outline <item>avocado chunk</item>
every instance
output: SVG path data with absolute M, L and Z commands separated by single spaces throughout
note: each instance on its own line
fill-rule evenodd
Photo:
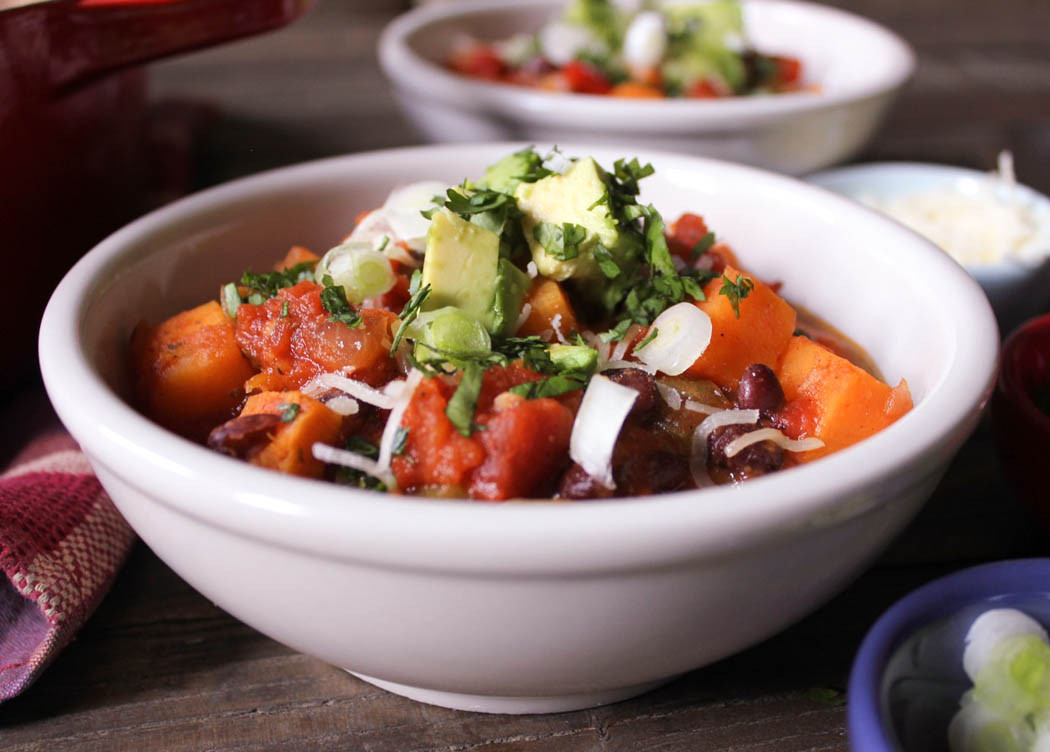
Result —
M 444 207 L 433 215 L 426 239 L 426 248 L 421 283 L 431 285 L 431 291 L 422 307 L 422 311 L 433 311 L 450 306 L 458 309 L 478 320 L 490 334 L 505 335 L 515 326 L 528 285 L 528 277 L 510 262 L 499 255 L 500 239 L 494 232 L 467 221 Z
M 539 274 L 561 281 L 571 278 L 598 280 L 603 276 L 593 252 L 599 243 L 616 258 L 623 245 L 622 233 L 611 211 L 608 189 L 597 164 L 590 157 L 578 161 L 563 175 L 551 175 L 533 183 L 520 183 L 514 192 L 523 216 L 523 230 Z
M 554 344 L 550 346 L 549 353 L 552 363 L 562 371 L 580 371 L 592 374 L 597 366 L 597 350 L 584 345 Z
M 550 174 L 542 165 L 544 159 L 530 147 L 511 154 L 488 167 L 483 176 L 477 183 L 477 187 L 512 195 L 523 178 L 531 178 L 537 175 Z

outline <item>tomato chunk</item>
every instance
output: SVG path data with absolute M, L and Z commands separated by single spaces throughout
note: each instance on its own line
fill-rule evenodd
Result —
M 303 281 L 291 287 L 281 289 L 276 296 L 260 305 L 242 304 L 237 312 L 236 333 L 238 345 L 261 369 L 270 374 L 269 388 L 297 389 L 307 381 L 323 372 L 341 371 L 353 378 L 375 385 L 383 384 L 396 375 L 396 367 L 388 352 L 392 342 L 391 327 L 397 323 L 396 314 L 380 309 L 360 310 L 361 323 L 353 327 L 339 321 L 333 321 L 321 302 L 321 286 L 313 282 Z
M 477 421 L 486 428 L 477 435 L 486 452 L 485 460 L 473 473 L 469 489 L 472 498 L 490 500 L 502 500 L 532 496 L 544 482 L 552 481 L 569 464 L 568 449 L 574 416 L 568 408 L 556 400 L 548 398 L 529 400 L 520 398 L 508 400 L 499 411 L 480 416 Z
M 451 59 L 449 64 L 452 69 L 464 75 L 487 80 L 497 81 L 502 79 L 507 72 L 507 66 L 493 49 L 486 45 L 473 45 L 454 54 Z
M 579 60 L 574 60 L 567 64 L 562 70 L 571 91 L 579 93 L 598 94 L 607 94 L 613 87 L 611 81 L 599 70 L 594 66 Z

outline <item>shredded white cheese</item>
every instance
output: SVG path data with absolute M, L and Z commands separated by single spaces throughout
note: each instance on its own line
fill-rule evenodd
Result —
M 824 442 L 818 438 L 813 437 L 797 440 L 791 439 L 775 428 L 768 427 L 754 430 L 738 437 L 729 442 L 725 447 L 725 456 L 731 458 L 749 446 L 764 441 L 770 441 L 788 451 L 797 452 L 808 451 L 824 447 Z
M 378 478 L 392 488 L 396 483 L 390 472 L 379 467 L 377 462 L 362 455 L 315 441 L 311 448 L 312 454 L 316 459 L 326 463 L 339 465 L 358 470 L 374 477 Z
M 391 409 L 395 404 L 395 399 L 383 391 L 378 390 L 362 382 L 351 379 L 339 373 L 330 372 L 321 374 L 303 385 L 301 391 L 308 396 L 316 397 L 332 389 L 338 390 L 347 394 L 356 399 L 373 405 L 382 409 Z
M 690 461 L 690 469 L 697 487 L 702 488 L 713 484 L 707 468 L 708 446 L 708 440 L 712 432 L 727 425 L 744 424 L 752 425 L 757 423 L 760 415 L 758 410 L 752 409 L 731 409 L 720 410 L 711 414 L 698 425 L 693 434 Z
M 524 324 L 530 316 L 532 309 L 532 305 L 529 303 L 525 303 L 522 308 L 518 316 L 514 327 L 514 331 L 517 332 Z
M 671 386 L 660 382 L 656 382 L 656 387 L 658 392 L 664 401 L 671 409 L 676 411 L 680 409 L 682 404 L 682 398 L 679 392 Z
M 396 384 L 400 385 L 381 438 L 377 462 L 378 467 L 381 472 L 386 472 L 390 466 L 395 438 L 403 415 L 409 404 L 416 387 L 424 377 L 421 371 L 414 369 L 408 373 L 405 380 L 390 382 L 385 389 L 391 391 L 396 388 L 391 385 Z
M 1011 154 L 1004 152 L 1000 157 L 1000 169 L 983 180 L 959 181 L 942 188 L 896 196 L 857 195 L 858 200 L 900 222 L 929 239 L 962 264 L 975 265 L 994 264 L 1009 260 L 1032 259 L 1045 256 L 1050 248 L 1050 211 L 1025 200 L 1016 188 Z

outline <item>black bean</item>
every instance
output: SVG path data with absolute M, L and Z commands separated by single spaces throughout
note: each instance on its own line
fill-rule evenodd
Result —
M 250 459 L 263 449 L 270 440 L 273 430 L 282 422 L 280 415 L 265 413 L 237 416 L 210 431 L 207 443 L 209 447 L 222 453 L 242 459 Z
M 654 377 L 646 371 L 636 368 L 621 368 L 604 371 L 602 375 L 617 383 L 635 390 L 638 394 L 629 414 L 639 420 L 644 420 L 652 415 L 660 400 Z
M 631 456 L 616 470 L 614 476 L 617 483 L 617 494 L 628 496 L 655 494 L 674 491 L 692 487 L 693 481 L 687 458 L 665 451 L 655 451 Z
M 783 390 L 773 370 L 760 362 L 749 366 L 745 369 L 737 388 L 737 406 L 744 409 L 758 409 L 763 417 L 769 419 L 783 405 L 784 399 Z
M 611 496 L 613 491 L 607 488 L 590 475 L 579 464 L 574 463 L 565 472 L 560 480 L 557 494 L 557 498 L 578 500 L 587 499 L 607 498 Z
M 757 430 L 758 426 L 735 424 L 716 429 L 709 438 L 709 459 L 714 464 L 727 468 L 734 477 L 740 479 L 758 476 L 780 469 L 783 463 L 783 449 L 771 441 L 762 441 L 749 445 L 732 457 L 727 457 L 725 453 L 726 446 L 736 438 L 752 431 Z

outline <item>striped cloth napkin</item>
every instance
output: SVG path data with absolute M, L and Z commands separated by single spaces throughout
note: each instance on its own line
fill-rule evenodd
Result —
M 112 583 L 134 540 L 134 535 L 96 479 L 83 453 L 65 431 L 54 426 L 30 439 L 0 479 L 0 565 L 4 576 L 0 578 L 0 701 L 17 695 L 34 681 L 92 613 Z

